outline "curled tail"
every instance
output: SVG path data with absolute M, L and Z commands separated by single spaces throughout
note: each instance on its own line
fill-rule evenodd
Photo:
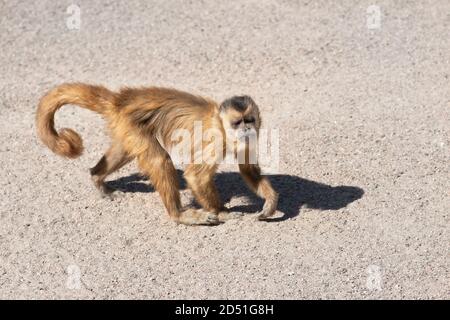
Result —
M 54 115 L 59 108 L 66 104 L 74 104 L 101 114 L 107 116 L 114 112 L 115 108 L 115 94 L 104 87 L 77 83 L 71 84 L 64 84 L 57 87 L 52 90 L 41 99 L 39 105 L 36 116 L 37 131 L 40 138 L 44 144 L 56 154 L 70 158 L 75 158 L 81 156 L 83 149 L 82 138 L 72 129 L 64 128 L 57 132 L 54 126 Z

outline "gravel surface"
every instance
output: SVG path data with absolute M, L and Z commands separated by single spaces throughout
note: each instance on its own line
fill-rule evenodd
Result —
M 221 298 L 301 298 L 362 299 L 427 298 L 449 299 L 449 202 L 450 1 L 405 1 L 290 1 L 286 0 L 230 1 L 73 1 L 77 7 L 68 7 L 72 1 L 6 1 L 0 1 L 0 173 L 3 185 L 0 192 L 0 298 L 70 298 L 105 299 L 115 298 L 198 299 Z M 265 127 L 279 129 L 280 142 L 279 172 L 270 178 L 280 194 L 279 210 L 273 222 L 255 222 L 255 213 L 263 204 L 245 188 L 237 173 L 224 170 L 217 177 L 219 191 L 229 207 L 243 216 L 216 227 L 188 227 L 170 222 L 158 195 L 132 163 L 110 178 L 110 184 L 126 192 L 118 201 L 100 199 L 90 180 L 88 172 L 109 145 L 102 117 L 81 108 L 67 106 L 57 114 L 57 126 L 75 128 L 84 139 L 86 153 L 76 161 L 59 158 L 38 142 L 33 119 L 39 98 L 54 85 L 72 81 L 98 83 L 117 90 L 120 86 L 149 85 L 169 86 L 212 97 L 218 101 L 235 94 L 249 93 L 261 107 Z M 183 204 L 193 200 L 188 190 L 182 190 Z M 73 19 L 80 8 L 79 30 Z M 378 7 L 382 16 L 379 25 L 375 19 Z

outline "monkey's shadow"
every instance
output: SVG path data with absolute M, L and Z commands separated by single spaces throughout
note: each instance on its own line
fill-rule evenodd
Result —
M 337 186 L 335 187 L 321 183 L 312 181 L 295 176 L 278 174 L 268 176 L 274 188 L 279 194 L 278 210 L 284 214 L 282 217 L 270 219 L 270 221 L 281 221 L 289 219 L 298 215 L 301 207 L 304 206 L 314 209 L 327 210 L 338 210 L 359 199 L 363 196 L 364 192 L 361 188 L 353 186 Z M 229 202 L 233 197 L 242 196 L 248 198 L 249 204 L 240 205 L 229 208 L 230 210 L 245 213 L 255 213 L 261 210 L 264 202 L 250 191 L 246 186 L 239 173 L 235 172 L 223 172 L 216 175 L 215 180 L 222 199 L 225 204 Z M 147 193 L 153 192 L 156 190 L 148 183 L 144 181 L 148 179 L 140 174 L 132 174 L 132 175 L 108 182 L 108 185 L 123 192 L 134 192 Z M 181 190 L 186 188 L 186 183 L 182 175 L 182 171 L 178 171 Z

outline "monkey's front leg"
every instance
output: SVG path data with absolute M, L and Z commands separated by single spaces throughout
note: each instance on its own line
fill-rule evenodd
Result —
M 256 164 L 239 164 L 240 173 L 249 187 L 259 196 L 263 198 L 265 201 L 263 208 L 260 215 L 258 217 L 259 220 L 264 220 L 268 218 L 273 215 L 277 208 L 278 200 L 278 193 L 274 191 L 267 177 L 261 176 L 261 172 L 260 167 Z
M 199 165 L 191 165 L 186 168 L 184 176 L 189 187 L 192 191 L 197 202 L 207 211 L 217 214 L 226 210 L 222 204 L 214 182 L 214 177 L 217 167 L 216 165 L 197 164 Z
M 175 168 L 168 154 L 160 147 L 155 142 L 155 145 L 150 151 L 146 152 L 138 157 L 138 163 L 143 172 L 148 175 L 155 188 L 159 192 L 167 211 L 172 219 L 178 223 L 189 225 L 214 225 L 219 223 L 217 216 L 215 214 L 201 210 L 190 209 L 186 210 L 181 210 L 181 205 L 177 175 Z

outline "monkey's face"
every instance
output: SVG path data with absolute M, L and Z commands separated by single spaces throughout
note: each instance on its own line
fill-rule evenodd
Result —
M 223 102 L 220 107 L 220 113 L 223 125 L 228 139 L 236 140 L 238 143 L 247 142 L 252 139 L 256 140 L 258 133 L 260 124 L 259 109 L 253 100 L 248 96 L 235 96 Z

